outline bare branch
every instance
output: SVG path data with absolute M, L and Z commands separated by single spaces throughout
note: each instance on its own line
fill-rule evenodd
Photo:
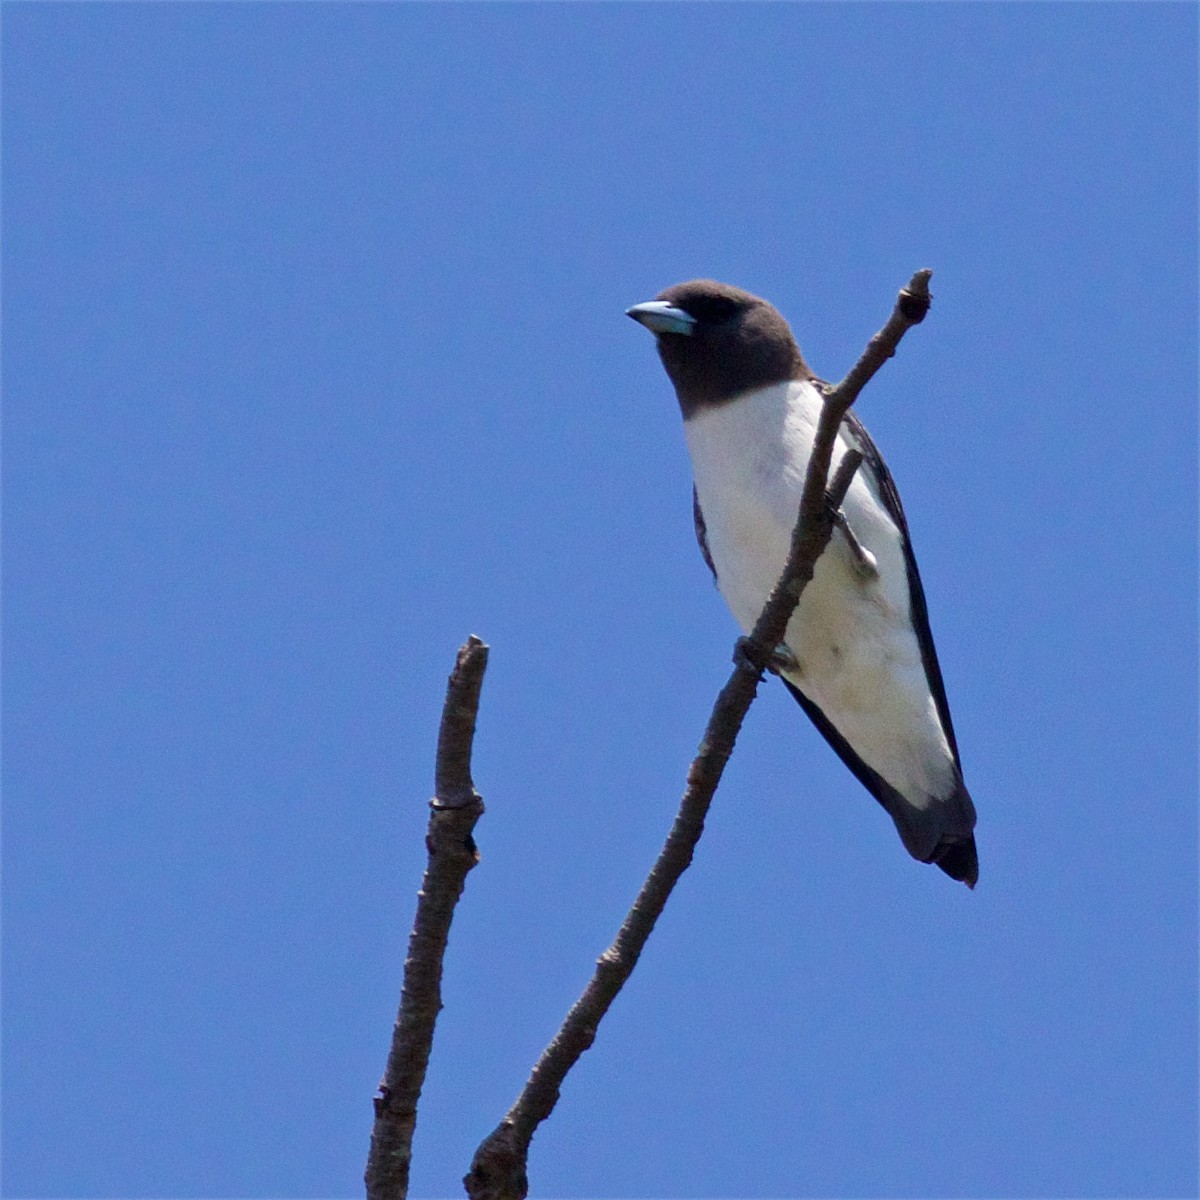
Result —
M 524 1200 L 528 1190 L 526 1167 L 529 1146 L 537 1126 L 551 1114 L 567 1072 L 594 1041 L 598 1025 L 631 972 L 675 884 L 690 864 L 712 799 L 758 685 L 832 533 L 834 517 L 862 460 L 858 451 L 847 450 L 830 485 L 829 470 L 838 427 L 858 394 L 896 347 L 906 330 L 923 318 L 929 307 L 928 271 L 918 271 L 899 296 L 891 319 L 871 340 L 857 364 L 840 384 L 828 389 L 813 448 L 787 564 L 750 637 L 739 641 L 734 657 L 735 669 L 717 697 L 688 779 L 674 824 L 659 856 L 612 945 L 598 959 L 596 971 L 537 1064 L 514 1105 L 477 1150 L 464 1184 L 470 1200 Z
M 479 859 L 471 832 L 485 808 L 471 780 L 471 753 L 488 647 L 472 635 L 459 650 L 444 702 L 437 751 L 434 796 L 426 839 L 428 860 L 409 943 L 400 1004 L 384 1076 L 374 1100 L 375 1118 L 365 1176 L 367 1200 L 404 1200 L 407 1194 L 416 1106 L 424 1080 L 441 999 L 442 965 L 453 914 L 468 875 Z

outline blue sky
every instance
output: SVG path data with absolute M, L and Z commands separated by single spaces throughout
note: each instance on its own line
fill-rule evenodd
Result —
M 534 1196 L 1189 1197 L 1197 1191 L 1196 441 L 1196 8 L 1177 5 L 7 5 L 3 15 L 4 684 L 3 1195 L 14 1197 L 317 1197 L 357 1195 L 419 876 L 439 703 L 456 647 L 472 631 L 493 645 L 476 753 L 482 855 L 453 927 L 442 1014 L 417 1136 L 413 1194 L 448 1197 L 583 984 L 658 850 L 737 633 L 691 540 L 690 476 L 677 409 L 648 336 L 621 313 L 676 280 L 713 275 L 770 297 L 787 316 L 816 371 L 840 376 L 916 267 L 933 267 L 934 310 L 858 403 L 905 496 L 978 823 L 982 878 L 974 894 L 908 859 L 890 823 L 777 686 L 765 686 L 750 715 L 697 855 L 634 975 L 532 1146 Z

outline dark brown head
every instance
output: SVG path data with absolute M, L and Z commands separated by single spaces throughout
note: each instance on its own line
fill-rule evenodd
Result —
M 655 300 L 633 306 L 626 314 L 654 332 L 662 361 L 673 384 L 685 419 L 705 407 L 725 403 L 745 393 L 787 380 L 813 378 L 785 320 L 771 304 L 745 291 L 713 280 L 694 280 L 667 288 Z

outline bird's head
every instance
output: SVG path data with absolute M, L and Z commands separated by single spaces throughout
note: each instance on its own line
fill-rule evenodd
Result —
M 669 287 L 651 301 L 633 306 L 626 313 L 655 334 L 660 356 L 674 386 L 685 417 L 706 406 L 727 402 L 742 394 L 786 380 L 812 378 L 786 321 L 770 303 L 741 289 L 711 280 L 694 280 Z

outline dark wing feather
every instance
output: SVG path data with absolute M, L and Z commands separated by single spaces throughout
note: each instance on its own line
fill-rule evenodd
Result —
M 704 560 L 711 572 L 715 582 L 717 579 L 717 572 L 707 543 L 706 526 L 702 510 L 699 503 L 697 489 L 693 487 L 693 514 L 695 533 Z

